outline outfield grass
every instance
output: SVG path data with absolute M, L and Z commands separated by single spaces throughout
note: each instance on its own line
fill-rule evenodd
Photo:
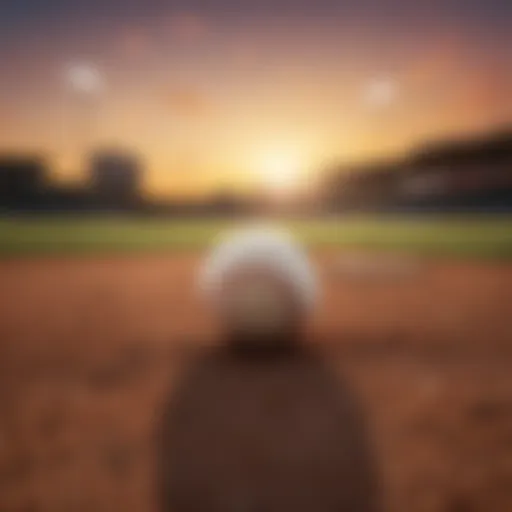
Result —
M 233 226 L 231 222 L 215 220 L 183 220 L 73 217 L 47 218 L 18 217 L 0 219 L 0 257 L 55 255 L 78 255 L 93 254 L 190 250 L 202 248 L 211 243 L 219 232 Z M 512 259 L 512 216 L 482 217 L 343 217 L 319 220 L 297 220 L 284 223 L 304 242 L 313 247 L 341 247 L 378 250 L 397 250 L 425 254 L 452 255 L 468 257 L 482 257 L 496 259 Z

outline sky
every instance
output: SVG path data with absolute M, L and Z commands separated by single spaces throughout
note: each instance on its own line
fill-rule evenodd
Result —
M 322 170 L 336 164 L 394 155 L 429 140 L 481 132 L 512 123 L 512 3 L 508 0 L 357 0 L 266 0 L 255 2 L 228 0 L 163 1 L 151 0 L 11 0 L 0 3 L 0 151 L 41 152 L 49 157 L 56 179 L 70 181 L 83 179 L 88 150 L 103 147 L 121 148 L 139 155 L 146 168 L 145 190 L 153 195 L 192 195 L 232 189 L 249 191 L 257 187 L 287 190 L 306 186 L 320 179 Z

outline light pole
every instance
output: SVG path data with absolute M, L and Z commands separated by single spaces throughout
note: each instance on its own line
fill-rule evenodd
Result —
M 374 141 L 385 141 L 392 129 L 390 125 L 392 121 L 392 114 L 396 112 L 395 107 L 400 99 L 401 89 L 399 81 L 391 76 L 382 75 L 367 81 L 363 86 L 359 94 L 358 101 L 366 116 L 367 136 Z M 379 265 L 379 256 L 355 254 L 357 255 L 345 254 L 343 250 L 338 261 L 338 272 L 351 275 L 374 275 L 377 269 L 382 272 L 383 267 Z
M 101 102 L 106 86 L 105 78 L 96 66 L 86 62 L 74 62 L 65 67 L 63 75 L 66 93 L 65 98 L 68 105 L 67 113 L 76 112 L 76 126 L 75 130 L 68 129 L 64 122 L 64 138 L 69 138 L 72 132 L 75 132 L 76 153 L 79 154 L 90 149 L 95 144 L 99 126 L 99 117 Z M 65 112 L 63 117 L 68 117 Z

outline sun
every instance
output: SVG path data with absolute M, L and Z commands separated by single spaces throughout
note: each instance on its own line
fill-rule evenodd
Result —
M 303 163 L 299 154 L 291 150 L 286 150 L 277 150 L 267 151 L 261 154 L 256 165 L 256 172 L 265 187 L 276 192 L 290 192 L 298 186 L 301 176 Z

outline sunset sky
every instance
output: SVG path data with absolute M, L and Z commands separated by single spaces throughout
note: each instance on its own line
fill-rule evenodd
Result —
M 160 1 L 156 0 L 13 0 L 0 3 L 0 150 L 43 151 L 51 159 L 57 179 L 80 180 L 88 147 L 120 146 L 141 155 L 147 168 L 146 189 L 153 194 L 193 194 L 231 188 L 244 189 L 255 186 L 287 188 L 304 186 L 329 164 L 400 152 L 427 139 L 483 131 L 512 122 L 512 3 L 508 0 L 337 0 L 266 0 L 250 2 L 231 0 Z

